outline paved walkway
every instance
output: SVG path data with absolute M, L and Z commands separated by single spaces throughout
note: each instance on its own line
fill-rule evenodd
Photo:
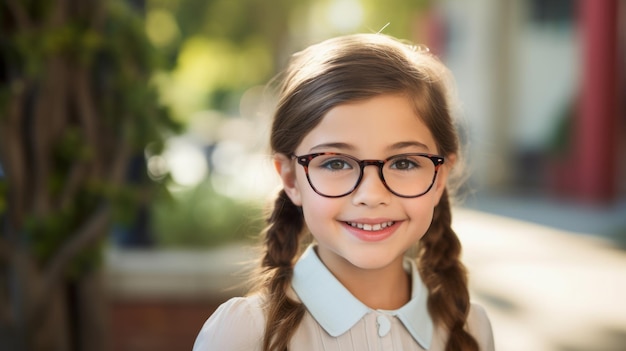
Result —
M 580 235 L 550 227 L 469 209 L 457 209 L 455 213 L 455 227 L 464 245 L 464 259 L 470 272 L 471 288 L 475 300 L 484 305 L 490 315 L 496 339 L 496 349 L 500 351 L 584 351 L 626 350 L 626 251 L 614 248 L 613 244 L 604 238 Z
M 482 194 L 477 196 L 468 196 L 463 203 L 464 207 L 539 224 L 564 230 L 571 233 L 604 238 L 626 249 L 626 197 L 612 205 L 594 205 L 570 202 L 549 197 L 545 198 L 529 195 L 525 196 L 495 195 Z

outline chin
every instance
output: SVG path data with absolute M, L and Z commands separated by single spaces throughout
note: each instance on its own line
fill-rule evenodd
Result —
M 366 270 L 375 270 L 384 268 L 388 266 L 395 261 L 399 257 L 390 255 L 372 254 L 365 253 L 355 256 L 346 259 L 354 266 L 361 269 Z

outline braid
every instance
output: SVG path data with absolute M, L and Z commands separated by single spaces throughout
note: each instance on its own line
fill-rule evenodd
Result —
M 265 231 L 264 247 L 265 253 L 261 262 L 262 277 L 259 286 L 268 294 L 265 303 L 267 320 L 263 345 L 263 351 L 286 351 L 289 340 L 304 315 L 305 310 L 302 304 L 292 300 L 286 294 L 289 288 L 293 274 L 293 268 L 294 260 L 299 250 L 300 237 L 304 227 L 303 218 L 299 208 L 294 205 L 283 190 L 277 197 L 273 211 L 268 220 L 268 226 Z
M 449 332 L 449 338 L 445 351 L 454 351 L 461 350 L 478 351 L 478 345 L 475 339 L 466 331 L 465 326 L 470 306 L 466 272 L 464 267 L 459 258 L 461 251 L 460 241 L 451 227 L 451 210 L 447 190 L 445 190 L 438 205 L 435 207 L 433 221 L 428 231 L 421 241 L 419 251 L 419 262 L 420 272 L 429 291 L 428 308 L 436 324 L 442 324 Z

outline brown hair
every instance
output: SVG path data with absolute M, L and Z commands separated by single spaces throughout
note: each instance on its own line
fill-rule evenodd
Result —
M 382 94 L 404 94 L 414 103 L 416 115 L 423 119 L 434 137 L 439 153 L 445 156 L 459 156 L 459 142 L 452 116 L 449 96 L 449 72 L 435 57 L 423 49 L 406 44 L 383 34 L 357 34 L 330 39 L 294 55 L 284 75 L 271 132 L 270 143 L 274 152 L 290 156 L 303 139 L 321 120 L 330 109 L 343 103 L 365 99 Z M 420 274 L 429 291 L 428 308 L 435 323 L 444 327 L 450 334 L 446 350 L 478 350 L 477 342 L 465 329 L 469 308 L 469 296 L 465 269 L 459 259 L 461 248 L 460 242 L 451 227 L 451 210 L 447 189 L 435 209 L 432 224 L 420 242 L 417 257 Z M 264 234 L 264 253 L 261 264 L 262 275 L 258 277 L 258 285 L 266 294 L 266 326 L 263 351 L 284 351 L 305 312 L 303 305 L 288 297 L 294 263 L 298 256 L 305 226 L 300 208 L 294 205 L 282 190 L 275 203 Z

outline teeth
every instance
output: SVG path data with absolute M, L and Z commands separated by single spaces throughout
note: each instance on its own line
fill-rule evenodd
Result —
M 378 231 L 388 227 L 394 224 L 393 220 L 388 222 L 386 222 L 374 224 L 369 224 L 350 222 L 346 222 L 353 227 L 361 229 L 367 231 Z

